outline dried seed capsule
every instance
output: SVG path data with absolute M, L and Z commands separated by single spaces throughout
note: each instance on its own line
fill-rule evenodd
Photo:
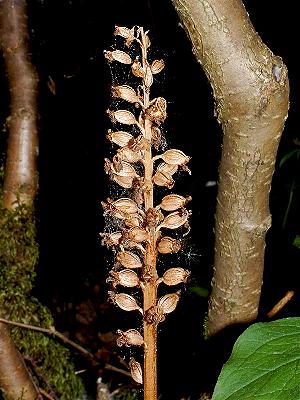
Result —
M 152 74 L 156 74 L 162 71 L 165 65 L 164 60 L 160 59 L 162 60 L 154 60 L 151 65 L 151 68 Z
M 166 216 L 164 220 L 161 224 L 160 227 L 171 229 L 176 229 L 183 225 L 187 222 L 189 214 L 187 210 L 185 209 L 181 209 L 183 210 L 177 211 Z
M 146 33 L 145 35 L 145 42 L 147 50 L 151 45 L 151 42 L 149 37 Z
M 119 110 L 113 111 L 109 110 L 108 113 L 113 123 L 114 122 L 116 121 L 122 124 L 131 125 L 136 124 L 137 122 L 135 117 L 130 111 L 126 110 Z
M 125 293 L 117 293 L 110 291 L 108 292 L 109 296 L 113 302 L 115 304 L 122 309 L 126 311 L 133 311 L 137 310 L 141 312 L 142 314 L 142 310 L 138 305 L 136 301 L 133 296 L 131 296 Z
M 122 237 L 122 233 L 120 232 L 114 232 L 109 234 L 107 233 L 100 233 L 100 235 L 103 239 L 102 240 L 102 245 L 106 245 L 107 247 L 118 246 Z
M 164 254 L 177 253 L 181 248 L 180 242 L 175 239 L 167 236 L 166 236 L 162 238 L 158 244 L 157 249 L 159 253 Z
M 126 28 L 128 27 L 123 27 L 115 26 L 115 28 L 114 35 L 123 37 L 123 38 L 127 39 L 126 44 L 129 39 L 132 43 L 132 41 L 135 40 L 134 34 L 134 30 L 132 29 Z
M 174 165 L 168 164 L 164 162 L 163 162 L 159 164 L 156 171 L 164 174 L 168 174 L 172 176 L 173 174 L 177 172 L 178 168 L 178 165 Z
M 132 187 L 133 177 L 119 176 L 121 175 L 114 174 L 112 178 L 114 181 L 122 187 L 128 189 Z
M 126 217 L 124 221 L 124 224 L 129 228 L 140 227 L 143 223 L 143 217 L 139 214 L 131 214 L 131 215 Z
M 126 53 L 120 50 L 115 50 L 113 51 L 104 51 L 104 55 L 107 60 L 111 62 L 116 61 L 117 61 L 123 64 L 132 64 L 132 60 L 130 56 Z
M 187 280 L 190 274 L 189 271 L 186 270 L 182 268 L 169 268 L 163 275 L 162 280 L 166 285 L 171 286 L 176 285 L 182 283 L 186 283 Z
M 127 85 L 122 85 L 118 86 L 113 86 L 112 89 L 112 96 L 118 98 L 120 98 L 127 101 L 131 103 L 135 103 L 139 102 L 139 99 L 134 89 L 131 87 Z
M 160 210 L 158 210 L 154 208 L 149 208 L 146 213 L 145 222 L 146 227 L 151 231 L 151 230 L 156 228 L 159 224 L 162 220 L 163 222 L 164 217 Z
M 163 310 L 161 306 L 153 306 L 147 310 L 144 318 L 147 323 L 156 325 L 165 320 L 165 318 Z
M 119 329 L 118 328 L 117 333 L 119 336 L 116 341 L 117 345 L 121 347 L 121 346 L 126 345 L 124 346 L 129 347 L 133 345 L 136 346 L 140 346 L 144 344 L 144 341 L 142 336 L 138 331 L 134 329 L 130 329 L 126 331 L 125 332 Z
M 166 109 L 167 105 L 166 101 L 163 97 L 159 97 L 155 99 L 154 99 L 149 106 L 145 111 L 145 116 L 149 118 L 152 121 L 159 125 L 165 120 L 167 115 L 166 113 Z
M 174 211 L 180 208 L 184 207 L 184 206 L 187 202 L 187 201 L 191 200 L 191 197 L 186 198 L 182 196 L 175 194 L 172 194 L 165 196 L 162 200 L 160 205 L 158 206 L 162 209 L 166 211 Z
M 182 151 L 175 149 L 172 149 L 168 150 L 160 156 L 167 164 L 176 165 L 183 165 L 187 163 L 190 159 L 190 157 L 186 156 Z
M 173 294 L 168 294 L 164 296 L 161 297 L 158 301 L 158 306 L 162 308 L 164 314 L 167 314 L 173 312 L 175 309 L 179 300 L 179 293 L 171 293 Z
M 145 72 L 141 65 L 141 64 L 138 60 L 134 60 L 132 65 L 131 68 L 133 75 L 137 76 L 135 77 L 144 78 L 145 76 Z
M 143 137 L 145 136 L 142 135 L 140 135 L 136 138 L 134 138 L 128 142 L 128 148 L 135 151 L 142 150 L 149 150 L 150 146 L 150 144 L 148 140 Z
M 143 382 L 143 377 L 141 365 L 132 357 L 131 357 L 129 362 L 130 372 L 132 377 L 137 383 L 142 384 Z
M 139 257 L 135 254 L 131 252 L 127 251 L 122 251 L 117 254 L 117 261 L 121 263 L 125 268 L 134 269 L 143 267 Z
M 153 76 L 151 70 L 152 69 L 148 66 L 146 69 L 146 71 L 144 79 L 144 83 L 147 88 L 148 88 L 152 85 L 153 81 Z
M 135 178 L 139 177 L 139 176 L 136 172 L 136 171 L 133 166 L 130 163 L 123 161 L 120 162 L 120 167 L 118 171 L 116 173 L 120 176 L 125 176 Z
M 111 276 L 107 279 L 107 283 L 111 282 L 114 287 L 118 285 L 120 285 L 126 287 L 135 287 L 139 285 L 139 279 L 136 273 L 135 272 L 128 269 L 124 269 L 126 270 L 117 271 L 119 272 L 111 271 L 110 274 Z
M 123 213 L 128 214 L 134 214 L 138 212 L 139 210 L 135 202 L 129 198 L 121 198 L 112 202 L 111 203 L 111 207 L 120 212 Z M 126 216 L 123 214 L 123 218 L 124 217 Z
M 131 163 L 134 163 L 139 161 L 142 160 L 142 155 L 140 151 L 135 151 L 126 147 L 122 147 L 124 148 L 118 150 L 117 155 L 118 157 L 124 161 Z
M 160 129 L 156 126 L 152 125 L 151 130 L 151 143 L 154 147 L 157 151 L 159 147 L 161 142 L 161 133 Z
M 155 184 L 159 186 L 164 186 L 170 189 L 173 187 L 175 182 L 174 181 L 170 174 L 164 173 L 157 171 L 154 175 L 152 179 Z
M 148 234 L 144 229 L 137 227 L 132 227 L 127 233 L 128 238 L 138 243 L 141 243 L 147 240 L 148 238 Z
M 129 133 L 124 131 L 119 131 L 113 132 L 110 130 L 109 129 L 107 136 L 108 140 L 109 140 L 114 143 L 121 147 L 127 146 L 129 141 L 135 138 Z

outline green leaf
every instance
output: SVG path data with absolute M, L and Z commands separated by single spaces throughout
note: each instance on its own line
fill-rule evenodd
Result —
M 286 154 L 282 157 L 279 163 L 279 167 L 282 167 L 288 159 L 289 159 L 294 155 L 296 155 L 298 158 L 300 154 L 300 150 L 299 149 L 295 149 Z
M 300 249 L 300 236 L 298 235 L 297 235 L 294 240 L 293 245 Z
M 213 395 L 212 400 L 259 400 L 300 400 L 300 318 L 288 318 L 267 323 L 258 323 L 251 326 L 238 338 L 233 348 L 231 356 L 223 368 L 218 379 Z

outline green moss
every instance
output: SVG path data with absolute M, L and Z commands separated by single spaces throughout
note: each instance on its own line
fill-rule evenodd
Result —
M 123 388 L 120 392 L 115 395 L 116 400 L 136 400 L 140 399 L 140 396 L 141 390 L 136 389 L 132 388 Z
M 35 267 L 38 261 L 39 250 L 36 240 L 36 230 L 33 209 L 23 205 L 18 206 L 15 210 L 3 210 L 2 205 L 2 171 L 0 171 L 0 316 L 7 319 L 48 328 L 53 324 L 53 319 L 48 309 L 40 304 L 37 299 L 30 296 L 35 276 Z M 76 375 L 69 351 L 56 340 L 41 333 L 15 327 L 11 329 L 13 338 L 21 353 L 29 357 L 38 368 L 38 373 L 46 378 L 57 395 L 62 400 L 73 400 L 79 397 L 83 389 L 82 382 Z M 45 387 L 43 382 L 37 378 L 38 384 L 46 390 L 50 389 Z

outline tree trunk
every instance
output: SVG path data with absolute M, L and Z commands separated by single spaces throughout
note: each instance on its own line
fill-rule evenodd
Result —
M 9 134 L 6 163 L 4 190 L 4 207 L 8 208 L 15 207 L 18 203 L 25 204 L 32 204 L 37 188 L 37 174 L 36 161 L 38 145 L 37 132 L 37 113 L 36 108 L 37 86 L 38 81 L 36 73 L 29 59 L 28 52 L 27 38 L 28 34 L 27 29 L 26 0 L 0 0 L 0 44 L 3 52 L 8 79 L 10 94 L 10 104 L 11 114 L 9 118 Z
M 262 282 L 264 259 L 265 235 L 271 224 L 271 218 L 269 210 L 269 195 L 278 145 L 287 115 L 289 90 L 287 70 L 280 57 L 274 56 L 262 41 L 254 29 L 241 0 L 172 0 L 184 27 L 192 43 L 195 56 L 202 66 L 213 88 L 217 118 L 223 129 L 223 148 L 220 166 L 215 229 L 215 251 L 214 272 L 208 316 L 207 334 L 212 335 L 228 325 L 253 321 L 257 315 Z
M 0 327 L 0 386 L 7 398 L 15 400 L 35 400 L 43 398 L 39 394 L 37 389 L 25 365 L 23 360 L 13 342 L 9 334 L 9 330 L 5 324 L 1 322 Z
M 11 115 L 9 119 L 9 134 L 4 184 L 3 204 L 5 208 L 13 208 L 20 204 L 33 204 L 37 186 L 36 154 L 37 150 L 36 104 L 37 84 L 37 75 L 28 58 L 26 0 L 0 0 L 0 45 L 4 55 L 10 93 L 10 101 Z M 35 400 L 41 398 L 29 372 L 26 367 L 22 358 L 12 340 L 8 329 L 5 324 L 0 323 L 0 386 L 7 398 L 14 399 Z

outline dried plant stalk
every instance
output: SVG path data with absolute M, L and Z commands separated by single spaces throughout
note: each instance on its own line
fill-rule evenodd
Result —
M 102 203 L 105 214 L 116 220 L 117 231 L 102 234 L 104 244 L 116 249 L 116 261 L 107 280 L 111 285 L 113 290 L 109 291 L 110 298 L 117 306 L 126 311 L 139 311 L 143 317 L 143 334 L 134 328 L 126 331 L 118 330 L 119 337 L 116 343 L 120 346 L 144 346 L 144 361 L 143 370 L 140 363 L 131 356 L 129 365 L 132 377 L 137 383 L 144 384 L 144 400 L 157 400 L 157 325 L 165 319 L 166 315 L 175 310 L 180 296 L 180 291 L 166 294 L 158 298 L 157 290 L 160 283 L 170 287 L 185 284 L 190 273 L 181 267 L 166 269 L 160 278 L 156 266 L 158 254 L 177 253 L 181 248 L 180 240 L 167 236 L 162 236 L 162 229 L 173 230 L 187 226 L 190 212 L 184 207 L 190 199 L 173 193 L 163 197 L 158 205 L 154 205 L 154 186 L 172 188 L 175 182 L 172 176 L 181 168 L 190 173 L 186 165 L 190 158 L 178 149 L 171 149 L 156 155 L 159 148 L 161 135 L 160 126 L 166 117 L 166 100 L 162 97 L 150 99 L 150 90 L 153 83 L 153 76 L 164 69 L 164 60 L 155 60 L 150 64 L 148 57 L 150 42 L 147 32 L 141 27 L 135 27 L 131 29 L 116 26 L 115 35 L 123 38 L 126 52 L 122 50 L 104 51 L 105 56 L 109 63 L 116 62 L 131 70 L 132 78 L 141 82 L 134 88 L 124 83 L 112 87 L 112 98 L 124 101 L 140 110 L 138 115 L 126 109 L 108 110 L 107 112 L 113 124 L 117 125 L 121 124 L 121 129 L 116 131 L 109 130 L 107 137 L 113 144 L 119 146 L 112 160 L 105 159 L 105 170 L 111 180 L 129 191 L 128 197 L 122 197 L 118 199 L 108 199 Z M 140 289 L 143 297 L 142 307 L 132 294 L 117 292 L 117 286 Z M 134 51 L 139 52 L 134 60 L 132 55 Z

